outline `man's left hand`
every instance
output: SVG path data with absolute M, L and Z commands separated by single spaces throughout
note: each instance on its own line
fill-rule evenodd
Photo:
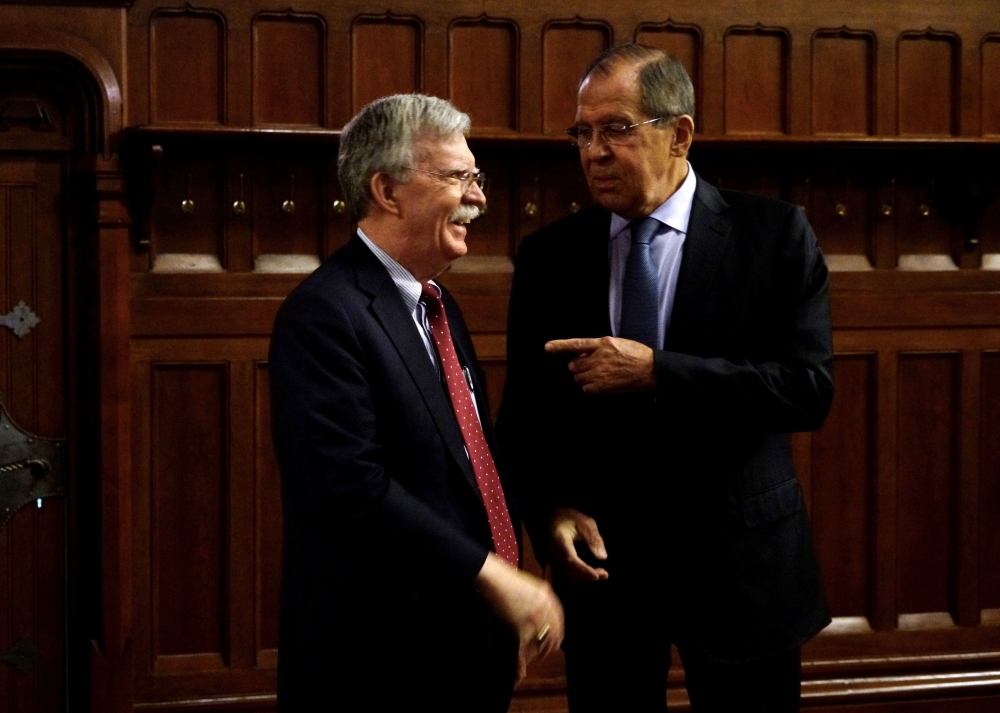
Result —
M 585 393 L 606 393 L 649 392 L 655 389 L 654 351 L 640 342 L 608 336 L 598 338 L 575 338 L 550 341 L 544 345 L 548 353 L 575 353 L 579 355 L 567 365 L 577 383 L 581 384 Z

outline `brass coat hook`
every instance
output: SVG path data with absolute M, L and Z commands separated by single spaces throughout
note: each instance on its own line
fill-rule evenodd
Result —
M 192 173 L 187 173 L 187 198 L 181 201 L 181 210 L 185 215 L 189 215 L 193 214 L 195 206 L 191 197 L 192 187 Z
M 282 203 L 281 207 L 282 211 L 289 215 L 293 214 L 295 210 L 294 195 L 294 183 L 295 175 L 290 173 L 289 194 L 289 198 Z
M 239 190 L 238 199 L 233 203 L 232 208 L 234 213 L 239 216 L 245 215 L 246 209 L 246 204 L 243 199 L 244 193 L 244 175 L 241 171 L 239 175 Z

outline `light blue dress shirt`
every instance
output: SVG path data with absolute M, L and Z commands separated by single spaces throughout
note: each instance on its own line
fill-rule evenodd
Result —
M 687 176 L 677 191 L 651 213 L 661 224 L 651 240 L 650 255 L 657 270 L 658 312 L 657 344 L 662 347 L 669 326 L 682 256 L 682 249 L 687 234 L 696 185 L 696 176 L 689 162 Z M 612 213 L 610 228 L 609 251 L 610 272 L 609 291 L 609 310 L 613 336 L 619 336 L 622 298 L 622 284 L 626 262 L 631 246 L 631 234 L 628 224 L 632 221 Z

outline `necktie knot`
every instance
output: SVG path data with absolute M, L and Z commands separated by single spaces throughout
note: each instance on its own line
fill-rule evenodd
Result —
M 655 233 L 660 225 L 660 221 L 648 215 L 647 217 L 634 220 L 629 224 L 632 244 L 643 244 L 648 245 L 651 241 Z
M 421 297 L 426 307 L 430 310 L 437 310 L 442 304 L 442 300 L 440 294 L 435 287 L 426 282 L 421 284 Z

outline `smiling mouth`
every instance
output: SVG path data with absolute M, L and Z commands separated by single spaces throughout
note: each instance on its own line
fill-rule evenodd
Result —
M 450 222 L 455 225 L 466 226 L 473 220 L 481 216 L 483 212 L 478 206 L 466 205 L 462 205 L 455 210 L 450 217 Z

